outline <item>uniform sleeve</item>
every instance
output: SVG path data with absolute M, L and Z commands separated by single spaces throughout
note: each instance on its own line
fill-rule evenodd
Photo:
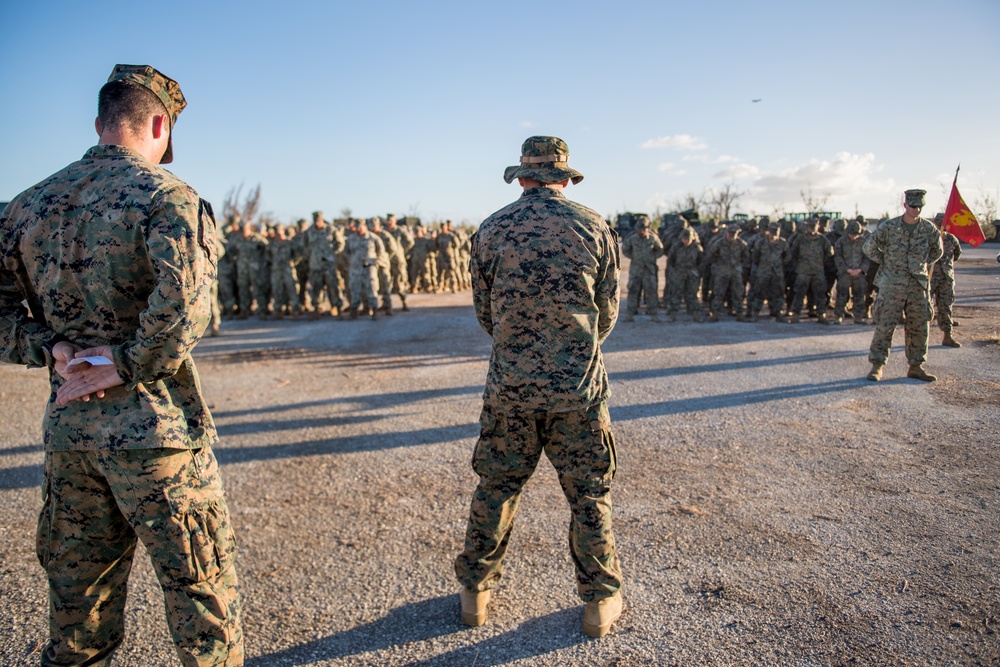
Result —
M 58 336 L 44 322 L 32 317 L 31 311 L 24 304 L 38 303 L 28 285 L 25 268 L 21 261 L 18 246 L 20 236 L 13 228 L 10 218 L 0 216 L 0 313 L 0 361 L 25 365 L 29 367 L 42 367 L 48 365 L 48 357 L 44 350 L 45 346 Z M 8 211 L 15 209 L 15 202 L 8 205 Z
M 133 389 L 139 384 L 161 380 L 175 374 L 202 336 L 210 320 L 210 288 L 216 277 L 216 261 L 214 249 L 215 221 L 210 206 L 189 190 L 184 188 L 156 194 L 154 198 L 146 232 L 146 244 L 156 279 L 155 288 L 149 296 L 146 309 L 140 314 L 139 327 L 133 340 L 113 348 L 114 361 L 127 389 Z
M 882 247 L 885 225 L 882 225 L 872 234 L 867 238 L 863 246 L 863 253 L 873 262 L 877 264 L 882 264 L 883 252 Z
M 929 224 L 933 231 L 928 231 L 929 241 L 929 246 L 927 263 L 929 268 L 943 256 L 943 246 L 940 233 L 929 222 Z
M 598 323 L 598 342 L 603 343 L 615 325 L 619 311 L 620 255 L 617 234 L 608 227 L 608 238 L 607 247 L 600 265 L 600 273 L 597 277 L 595 288 L 595 302 L 599 310 Z
M 480 325 L 492 339 L 493 333 L 493 327 L 491 301 L 492 285 L 492 276 L 489 272 L 489 267 L 482 264 L 480 257 L 479 237 L 477 232 L 472 241 L 469 266 L 472 282 L 473 300 L 476 317 Z

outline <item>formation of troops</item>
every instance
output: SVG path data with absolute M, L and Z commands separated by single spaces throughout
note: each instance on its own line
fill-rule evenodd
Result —
M 789 220 L 771 221 L 766 217 L 721 223 L 714 220 L 700 222 L 692 209 L 678 215 L 665 215 L 654 233 L 649 215 L 632 214 L 633 230 L 623 235 L 622 254 L 630 259 L 626 321 L 632 321 L 641 310 L 658 322 L 658 309 L 664 309 L 672 322 L 683 307 L 694 321 L 717 322 L 726 313 L 740 321 L 755 321 L 764 314 L 783 322 L 799 323 L 803 316 L 814 317 L 819 323 L 843 323 L 847 318 L 858 324 L 870 323 L 878 267 L 863 250 L 871 233 L 863 216 L 850 221 L 815 217 L 799 222 Z M 934 265 L 931 275 L 931 293 L 939 327 L 944 333 L 943 345 L 955 347 L 961 346 L 952 335 L 952 308 L 954 301 L 954 262 L 962 253 L 957 237 L 941 230 L 944 253 Z M 658 292 L 659 257 L 666 257 L 663 293 Z M 933 220 L 940 230 L 942 215 Z
M 295 225 L 258 227 L 235 216 L 227 220 L 219 244 L 218 293 L 212 331 L 217 334 L 220 318 L 245 319 L 250 316 L 279 319 L 307 315 L 317 320 L 326 313 L 339 319 L 356 319 L 361 313 L 376 320 L 378 313 L 393 315 L 392 294 L 397 295 L 402 311 L 407 311 L 406 295 L 417 292 L 461 291 L 472 287 L 468 271 L 470 242 L 468 231 L 449 222 L 429 227 L 412 217 L 400 221 L 394 216 L 326 221 L 322 211 L 315 211 L 310 225 L 304 218 Z

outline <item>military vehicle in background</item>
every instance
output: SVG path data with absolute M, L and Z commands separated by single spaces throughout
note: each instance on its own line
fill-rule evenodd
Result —
M 635 230 L 636 220 L 636 216 L 644 214 L 629 212 L 625 212 L 623 213 L 617 214 L 614 226 L 620 237 L 623 238 L 630 234 Z

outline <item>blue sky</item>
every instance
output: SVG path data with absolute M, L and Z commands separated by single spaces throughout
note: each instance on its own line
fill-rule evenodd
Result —
M 583 2 L 541 5 L 452 2 L 283 3 L 179 2 L 160 6 L 117 3 L 40 2 L 5 6 L 0 71 L 5 103 L 0 106 L 0 200 L 5 200 L 82 155 L 97 140 L 93 130 L 97 91 L 115 63 L 151 64 L 179 82 L 189 102 L 174 131 L 175 162 L 169 167 L 218 207 L 231 187 L 262 185 L 262 208 L 287 222 L 320 208 L 335 214 L 347 206 L 357 215 L 407 214 L 476 222 L 518 196 L 517 186 L 502 182 L 503 167 L 516 163 L 521 142 L 531 134 L 557 134 L 570 145 L 571 163 L 587 177 L 567 194 L 601 212 L 671 210 L 688 192 L 697 195 L 730 182 L 745 193 L 738 209 L 756 214 L 804 210 L 800 192 L 810 189 L 846 215 L 897 213 L 903 188 L 926 187 L 929 213 L 943 208 L 954 170 L 961 163 L 960 187 L 968 203 L 1000 189 L 1000 142 L 997 129 L 1000 4 L 994 0 L 942 2 Z

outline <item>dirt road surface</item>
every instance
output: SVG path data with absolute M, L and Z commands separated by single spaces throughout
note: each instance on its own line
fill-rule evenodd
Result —
M 1000 562 L 1000 271 L 995 248 L 967 251 L 957 264 L 959 349 L 943 348 L 935 328 L 927 367 L 941 378 L 933 385 L 906 379 L 900 328 L 882 383 L 865 381 L 871 326 L 734 322 L 620 322 L 605 346 L 620 467 L 614 486 L 615 529 L 626 579 L 626 610 L 612 635 L 597 641 L 584 637 L 566 535 L 568 512 L 551 466 L 544 460 L 526 490 L 488 625 L 472 630 L 459 625 L 452 561 L 461 547 L 468 504 L 476 480 L 470 466 L 490 342 L 474 321 L 470 294 L 413 296 L 413 311 L 373 321 L 226 322 L 222 337 L 202 341 L 195 354 L 222 438 L 217 449 L 238 534 L 248 664 L 257 667 L 296 665 L 458 666 L 517 665 L 1000 665 Z M 0 366 L 0 648 L 4 666 L 36 665 L 47 634 L 45 581 L 33 553 L 42 459 L 40 421 L 47 390 L 46 372 L 4 364 Z M 126 641 L 118 653 L 118 665 L 176 665 L 158 589 L 147 557 L 140 547 L 130 587 Z

